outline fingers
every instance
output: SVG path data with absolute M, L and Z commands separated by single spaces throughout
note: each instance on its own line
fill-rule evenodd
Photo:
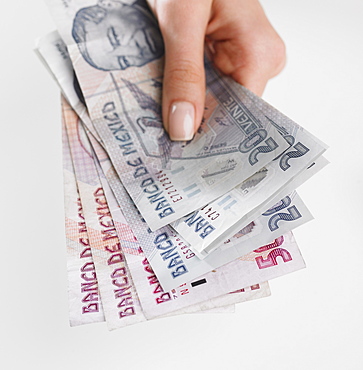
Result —
M 203 115 L 205 94 L 205 77 L 203 55 L 206 29 L 209 19 L 212 0 L 200 0 L 196 1 L 180 0 L 149 1 L 158 19 L 165 46 L 165 61 L 162 105 L 164 126 L 172 140 L 190 140 L 199 126 Z

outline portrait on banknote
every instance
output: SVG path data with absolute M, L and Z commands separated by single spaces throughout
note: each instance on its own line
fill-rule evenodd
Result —
M 139 1 L 129 2 L 113 0 L 111 1 L 104 1 L 100 0 L 96 5 L 82 8 L 76 13 L 73 24 L 72 35 L 77 44 L 83 57 L 89 64 L 98 69 L 107 71 L 116 70 L 123 70 L 133 66 L 139 67 L 144 65 L 163 56 L 164 52 L 162 37 L 155 19 L 147 8 L 145 1 Z

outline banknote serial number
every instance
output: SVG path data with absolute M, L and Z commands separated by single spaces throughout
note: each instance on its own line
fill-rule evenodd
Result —
M 161 169 L 157 174 L 156 172 L 156 177 L 164 188 L 168 196 L 171 200 L 174 204 L 175 203 L 183 199 L 183 198 L 178 192 L 178 191 L 167 176 Z

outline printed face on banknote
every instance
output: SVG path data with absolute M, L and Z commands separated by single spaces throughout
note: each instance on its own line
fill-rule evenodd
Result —
M 130 5 L 119 1 L 99 1 L 98 5 L 83 8 L 78 11 L 74 19 L 73 25 L 72 34 L 84 58 L 89 64 L 98 69 L 109 71 L 110 70 L 123 70 L 129 67 L 135 66 L 139 67 L 161 57 L 164 51 L 162 38 L 155 20 L 147 9 L 135 3 Z

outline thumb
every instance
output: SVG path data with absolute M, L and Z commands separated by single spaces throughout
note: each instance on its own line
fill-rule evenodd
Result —
M 158 19 L 161 32 L 163 36 L 165 48 L 165 60 L 163 89 L 162 108 L 164 127 L 172 140 L 190 140 L 200 125 L 204 110 L 205 90 L 204 51 L 205 33 L 209 19 L 212 0 L 200 0 L 191 2 L 187 0 L 154 1 L 154 11 Z

